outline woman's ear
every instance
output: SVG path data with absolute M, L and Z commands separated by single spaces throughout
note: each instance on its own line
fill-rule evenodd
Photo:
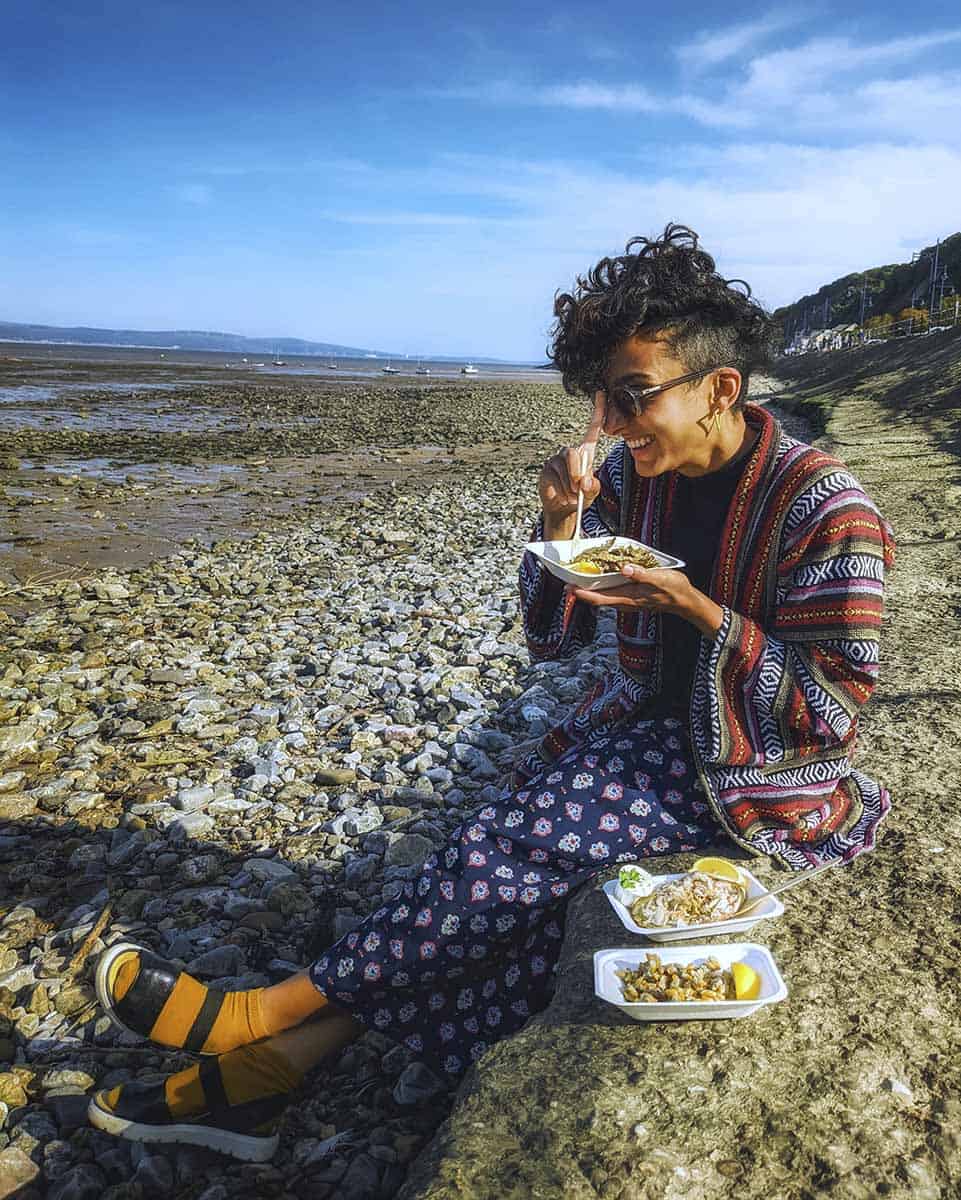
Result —
M 740 397 L 742 385 L 742 377 L 739 371 L 733 367 L 722 367 L 715 372 L 714 379 L 714 402 L 725 411 L 731 410 Z

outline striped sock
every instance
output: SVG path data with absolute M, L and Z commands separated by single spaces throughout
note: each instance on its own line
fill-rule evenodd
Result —
M 181 973 L 148 1034 L 150 1039 L 160 1044 L 212 1055 L 222 1054 L 268 1037 L 273 1032 L 265 1024 L 262 1007 L 263 988 L 259 988 L 225 993 L 212 990 L 185 973 Z M 135 983 L 140 970 L 140 954 L 133 951 L 118 958 L 110 983 L 110 990 L 115 1002 L 120 1002 Z
M 303 1080 L 303 1073 L 293 1066 L 286 1057 L 266 1044 L 240 1047 L 207 1062 L 192 1066 L 167 1078 L 164 1087 L 165 1099 L 172 1117 L 187 1118 L 226 1108 L 240 1109 L 244 1106 L 294 1092 Z

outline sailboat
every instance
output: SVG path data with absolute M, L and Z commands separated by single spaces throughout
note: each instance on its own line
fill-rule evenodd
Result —
M 394 368 L 390 365 L 392 360 L 388 359 L 386 365 L 381 369 L 383 374 L 392 375 L 399 374 L 400 372 L 398 368 Z
M 479 373 L 477 367 L 471 363 L 466 363 L 461 369 L 461 373 L 467 375 L 475 375 Z
M 418 361 L 415 371 L 415 375 L 430 375 L 431 373 L 430 368 L 423 365 L 422 359 Z

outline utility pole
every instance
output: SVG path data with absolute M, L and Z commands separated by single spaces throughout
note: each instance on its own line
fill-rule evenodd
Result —
M 823 327 L 827 328 L 828 324 L 830 305 L 829 297 L 826 296 L 824 301 L 822 323 Z
M 865 277 L 862 283 L 860 305 L 859 325 L 863 327 L 865 316 L 867 282 L 867 281 Z
M 940 240 L 939 238 L 936 243 L 936 249 L 931 271 L 929 301 L 928 305 L 929 317 L 933 313 L 934 303 L 934 296 L 939 262 Z

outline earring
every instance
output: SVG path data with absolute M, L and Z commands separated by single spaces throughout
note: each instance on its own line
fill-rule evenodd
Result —
M 713 429 L 715 434 L 719 434 L 721 429 L 720 420 L 721 422 L 721 413 L 720 409 L 715 409 L 713 417 Z

